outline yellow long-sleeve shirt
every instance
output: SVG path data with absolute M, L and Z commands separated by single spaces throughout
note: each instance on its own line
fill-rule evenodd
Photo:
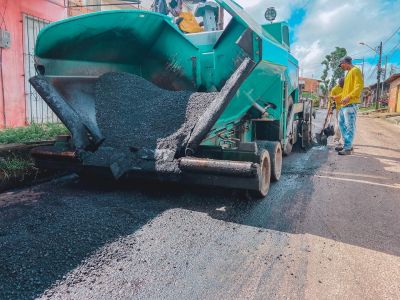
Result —
M 342 94 L 343 90 L 341 86 L 337 85 L 334 87 L 333 87 L 330 93 L 331 101 L 330 99 L 328 108 L 330 108 L 334 100 L 336 103 L 336 109 L 339 110 L 341 106 L 341 101 L 342 99 L 340 95 Z M 339 95 L 340 97 L 336 99 L 333 98 L 336 96 Z
M 341 95 L 341 99 L 349 98 L 350 99 L 348 104 L 347 105 L 360 103 L 362 99 L 360 99 L 362 91 L 364 87 L 363 77 L 361 72 L 359 68 L 355 67 L 353 67 L 347 74 L 345 78 L 344 84 L 343 91 Z

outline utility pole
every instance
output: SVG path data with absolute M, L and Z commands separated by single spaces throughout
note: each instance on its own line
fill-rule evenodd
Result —
M 384 87 L 386 79 L 387 73 L 387 56 L 385 56 L 385 67 L 383 71 L 383 78 L 381 90 L 382 94 L 383 97 L 384 93 L 383 95 L 384 92 Z
M 382 71 L 382 65 L 381 67 L 382 61 L 382 49 L 383 45 L 381 41 L 380 44 L 378 51 L 379 49 L 379 58 L 377 68 L 377 80 L 376 95 L 376 99 L 375 108 L 378 109 L 379 109 L 380 88 L 380 84 Z

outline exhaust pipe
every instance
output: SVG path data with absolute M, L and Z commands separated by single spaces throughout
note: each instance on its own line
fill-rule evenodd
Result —
M 49 81 L 45 76 L 38 75 L 29 79 L 31 84 L 38 93 L 72 134 L 72 140 L 75 146 L 79 150 L 87 150 L 94 151 L 101 145 L 104 139 L 96 125 L 82 121 L 81 117 L 78 114 L 65 100 Z

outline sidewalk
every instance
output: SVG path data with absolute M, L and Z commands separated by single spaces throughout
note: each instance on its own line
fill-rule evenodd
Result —
M 386 122 L 387 121 L 396 125 L 399 125 L 400 127 L 400 115 L 398 116 L 390 117 L 386 118 Z
M 400 113 L 392 113 L 380 111 L 366 111 L 364 112 L 360 112 L 360 115 L 367 118 L 375 118 L 384 119 L 384 120 L 393 124 L 398 125 L 400 126 Z

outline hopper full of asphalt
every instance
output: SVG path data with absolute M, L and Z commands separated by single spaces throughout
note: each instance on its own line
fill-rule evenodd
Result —
M 190 134 L 203 113 L 216 97 L 216 93 L 200 93 L 188 91 L 171 91 L 162 89 L 141 77 L 133 74 L 123 73 L 106 73 L 98 79 L 95 86 L 95 95 L 96 117 L 99 128 L 105 138 L 104 142 L 97 152 L 87 157 L 84 163 L 89 164 L 108 164 L 116 177 L 123 174 L 126 170 L 134 167 L 141 168 L 149 167 L 161 172 L 179 172 L 176 159 L 177 153 L 181 152 L 189 138 Z

